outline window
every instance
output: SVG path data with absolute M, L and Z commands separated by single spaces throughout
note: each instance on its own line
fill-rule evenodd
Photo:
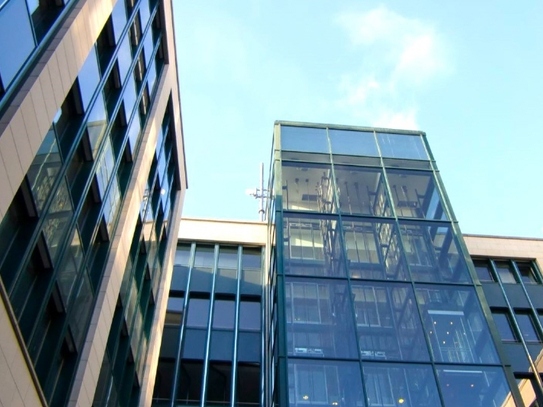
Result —
M 525 342 L 539 342 L 540 340 L 535 328 L 533 319 L 531 315 L 527 312 L 515 312 L 515 318 L 517 322 L 520 331 L 520 335 L 521 335 Z
M 509 313 L 506 311 L 492 311 L 493 318 L 499 333 L 502 341 L 516 341 L 517 339 L 514 333 Z
M 494 279 L 491 270 L 491 266 L 488 260 L 480 259 L 479 260 L 475 259 L 474 258 L 473 263 L 478 277 L 481 282 L 490 282 L 494 281 Z
M 515 276 L 515 272 L 512 264 L 508 261 L 494 261 L 496 271 L 502 283 L 517 283 Z
M 516 261 L 515 263 L 517 267 L 520 277 L 524 284 L 536 284 L 541 282 L 538 277 L 533 262 L 528 262 Z

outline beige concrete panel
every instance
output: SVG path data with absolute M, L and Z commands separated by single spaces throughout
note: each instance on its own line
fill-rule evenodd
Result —
M 48 66 L 48 71 L 53 92 L 51 96 L 54 102 L 54 106 L 60 107 L 64 100 L 69 89 L 65 88 L 62 81 L 61 75 L 62 75 L 60 67 L 59 67 L 57 58 L 55 53 L 50 60 Z
M 31 98 L 27 98 L 24 102 L 25 106 L 21 108 L 24 112 L 28 111 L 28 113 L 24 113 L 24 124 L 28 138 L 30 153 L 33 159 L 39 148 L 43 139 L 44 134 L 40 133 L 37 121 L 34 104 Z
M 35 155 L 32 153 L 25 125 L 23 118 L 23 114 L 28 113 L 21 109 L 15 115 L 10 125 L 11 131 L 13 135 L 15 145 L 19 159 L 23 174 L 25 175 Z M 19 184 L 22 182 L 23 177 L 21 177 Z
M 43 405 L 38 392 L 36 388 L 24 354 L 20 347 L 17 337 L 10 319 L 4 302 L 0 297 L 0 406 L 7 406 L 21 405 L 30 406 L 41 406 Z
M 12 191 L 17 191 L 24 176 L 23 170 L 19 159 L 13 134 L 10 128 L 5 131 L 0 138 L 0 153 L 3 159 L 6 171 L 6 178 L 11 186 Z M 25 131 L 24 127 L 22 131 Z
M 476 256 L 498 258 L 528 259 L 535 260 L 540 270 L 543 271 L 543 239 L 522 238 L 510 237 L 504 237 L 477 235 L 464 235 L 464 239 L 469 252 L 471 256 Z
M 0 223 L 3 218 L 7 212 L 16 191 L 13 191 L 9 182 L 7 178 L 7 173 L 2 156 L 0 155 L 0 187 L 2 191 L 0 194 Z
M 262 222 L 240 221 L 187 218 L 182 218 L 178 236 L 179 240 L 202 241 L 213 241 L 229 243 L 248 243 L 262 245 L 266 245 L 267 231 L 267 222 Z

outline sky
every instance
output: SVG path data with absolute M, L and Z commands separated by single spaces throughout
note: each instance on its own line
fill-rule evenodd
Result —
M 258 202 L 245 192 L 260 185 L 260 163 L 264 161 L 267 178 L 274 120 L 283 120 L 419 130 L 425 131 L 455 213 L 463 233 L 543 238 L 543 1 L 524 0 L 520 3 L 501 0 L 438 2 L 434 0 L 407 1 L 253 0 L 203 0 L 196 2 L 176 0 L 174 6 L 177 53 L 189 189 L 186 193 L 183 216 L 227 219 L 258 220 Z

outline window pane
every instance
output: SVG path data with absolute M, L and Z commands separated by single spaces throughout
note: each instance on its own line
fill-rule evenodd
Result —
M 329 154 L 328 139 L 327 141 L 326 129 L 319 128 L 294 127 L 281 125 L 281 149 L 284 150 L 300 151 L 322 153 Z
M 500 336 L 503 341 L 514 341 L 516 340 L 508 313 L 506 312 L 493 311 L 492 314 L 495 323 L 498 329 Z
M 238 252 L 237 247 L 222 247 L 221 245 L 219 254 L 218 265 L 219 268 L 226 268 L 237 269 L 238 263 Z
M 240 304 L 239 329 L 242 330 L 248 330 L 261 331 L 261 312 L 260 303 L 258 302 L 241 301 Z
M 288 355 L 303 357 L 317 357 L 358 358 L 351 301 L 348 301 L 350 294 L 346 282 L 313 279 L 309 282 L 303 280 L 288 278 L 286 284 L 286 310 L 288 345 Z
M 214 304 L 213 323 L 213 328 L 226 329 L 234 329 L 235 309 L 235 302 L 228 300 L 215 300 Z
M 535 269 L 531 262 L 520 262 L 515 262 L 521 278 L 525 284 L 534 284 L 539 283 Z
M 304 217 L 284 215 L 284 261 L 285 273 L 289 274 L 319 276 L 345 276 L 341 243 L 339 232 L 339 224 L 335 218 L 325 219 L 309 216 Z
M 418 160 L 427 160 L 429 159 L 424 146 L 421 136 L 415 135 L 393 134 L 377 133 L 377 137 L 382 157 L 413 159 Z
M 60 184 L 45 220 L 43 230 L 51 257 L 54 261 L 58 253 L 59 246 L 66 237 L 67 227 L 68 227 L 73 213 L 71 200 L 68 191 L 68 189 L 65 182 Z
M 112 17 L 114 30 L 115 42 L 118 43 L 123 30 L 125 27 L 127 20 L 127 16 L 125 4 L 125 0 L 117 0 L 112 12 Z
M 466 287 L 443 288 L 436 286 L 425 286 L 421 285 L 416 290 L 417 300 L 422 312 L 424 326 L 436 360 L 449 363 L 499 363 L 498 357 L 474 289 Z
M 502 283 L 517 283 L 515 277 L 515 273 L 514 269 L 512 265 L 509 261 L 503 261 L 499 262 L 497 261 L 493 264 L 495 264 L 496 271 Z
M 83 251 L 77 229 L 73 233 L 71 242 L 64 255 L 62 263 L 59 268 L 57 277 L 61 294 L 63 297 L 65 304 L 68 304 L 69 299 L 80 268 L 83 257 Z
M 298 210 L 319 212 L 326 213 L 337 212 L 333 188 L 331 166 L 326 164 L 315 164 L 284 162 L 282 166 L 283 192 L 283 208 L 290 210 Z
M 432 407 L 441 405 L 433 372 L 431 366 L 412 366 L 378 363 L 364 363 L 364 379 L 368 401 L 370 406 L 394 406 L 417 407 Z
M 437 371 L 439 383 L 442 392 L 446 407 L 468 406 L 475 407 L 501 406 L 506 405 L 505 401 L 510 395 L 510 390 L 501 367 L 468 367 L 456 368 L 450 367 L 438 367 Z
M 165 320 L 165 324 L 177 325 L 181 325 L 183 315 L 184 307 L 184 297 L 170 297 L 168 299 L 166 315 Z
M 27 174 L 30 185 L 38 211 L 41 212 L 55 181 L 61 165 L 62 164 L 56 139 L 54 130 L 50 129 L 42 143 L 31 165 Z
M 471 281 L 468 271 L 466 262 L 457 245 L 452 228 L 447 224 L 419 224 L 404 222 L 400 221 L 400 231 L 408 263 L 413 279 L 420 281 L 425 281 L 467 283 Z
M 373 132 L 353 131 L 345 130 L 329 129 L 328 133 L 329 135 L 333 154 L 364 156 L 370 156 L 377 157 L 379 156 L 376 142 Z
M 332 406 L 341 405 L 353 407 L 365 406 L 364 397 L 359 367 L 358 363 L 350 362 L 332 362 L 289 359 L 288 370 L 290 407 L 305 405 L 311 406 L 326 405 Z
M 522 338 L 527 342 L 539 342 L 539 338 L 537 334 L 534 326 L 533 321 L 530 315 L 526 313 L 516 313 L 515 316 Z
M 194 327 L 207 327 L 208 322 L 209 310 L 209 299 L 204 299 L 192 298 L 189 302 L 188 307 L 187 326 Z
M 448 219 L 443 207 L 439 193 L 434 181 L 433 174 L 428 172 L 420 172 L 393 170 L 388 170 L 387 175 L 397 216 L 402 217 L 431 219 L 438 220 L 446 220 Z
M 0 59 L 0 82 L 6 90 L 29 56 L 35 46 L 29 15 L 24 0 L 11 0 L 4 5 L 0 11 L 0 48 L 2 51 L 2 56 Z
M 474 266 L 478 277 L 481 282 L 490 282 L 494 281 L 494 279 L 491 272 L 491 267 L 488 261 L 489 260 L 473 260 Z
M 398 360 L 429 361 L 429 354 L 411 286 L 394 283 L 383 284 L 373 283 L 357 283 L 352 285 L 352 296 L 354 303 L 361 357 L 366 359 L 389 360 Z
M 380 222 L 360 221 L 356 218 L 343 217 L 344 241 L 347 257 L 349 272 L 352 278 L 392 280 L 407 280 L 407 269 L 401 252 L 399 238 L 396 226 L 390 222 Z
M 100 80 L 100 74 L 96 54 L 94 46 L 90 52 L 78 75 L 78 81 L 84 110 L 86 111 L 89 105 L 91 99 L 95 91 Z
M 381 216 L 392 216 L 391 206 L 386 189 L 383 175 L 381 171 L 354 167 L 339 166 L 335 165 L 336 186 L 338 193 L 339 206 L 342 213 Z
M 93 107 L 91 112 L 88 118 L 87 126 L 87 130 L 90 144 L 93 154 L 94 158 L 95 158 L 101 142 L 105 133 L 105 129 L 107 124 L 107 116 L 103 99 L 100 95 L 96 100 Z

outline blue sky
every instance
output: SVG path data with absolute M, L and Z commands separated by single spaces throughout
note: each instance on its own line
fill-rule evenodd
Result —
M 403 1 L 378 2 L 370 1 L 279 0 L 217 1 L 202 0 L 198 2 L 174 1 L 177 50 L 189 185 L 183 216 L 246 219 L 258 219 L 258 202 L 244 193 L 259 183 L 259 165 L 263 160 L 268 168 L 274 120 L 286 120 L 422 130 L 426 132 L 462 231 L 466 233 L 543 237 L 543 164 L 543 2 L 538 0 L 469 2 Z

